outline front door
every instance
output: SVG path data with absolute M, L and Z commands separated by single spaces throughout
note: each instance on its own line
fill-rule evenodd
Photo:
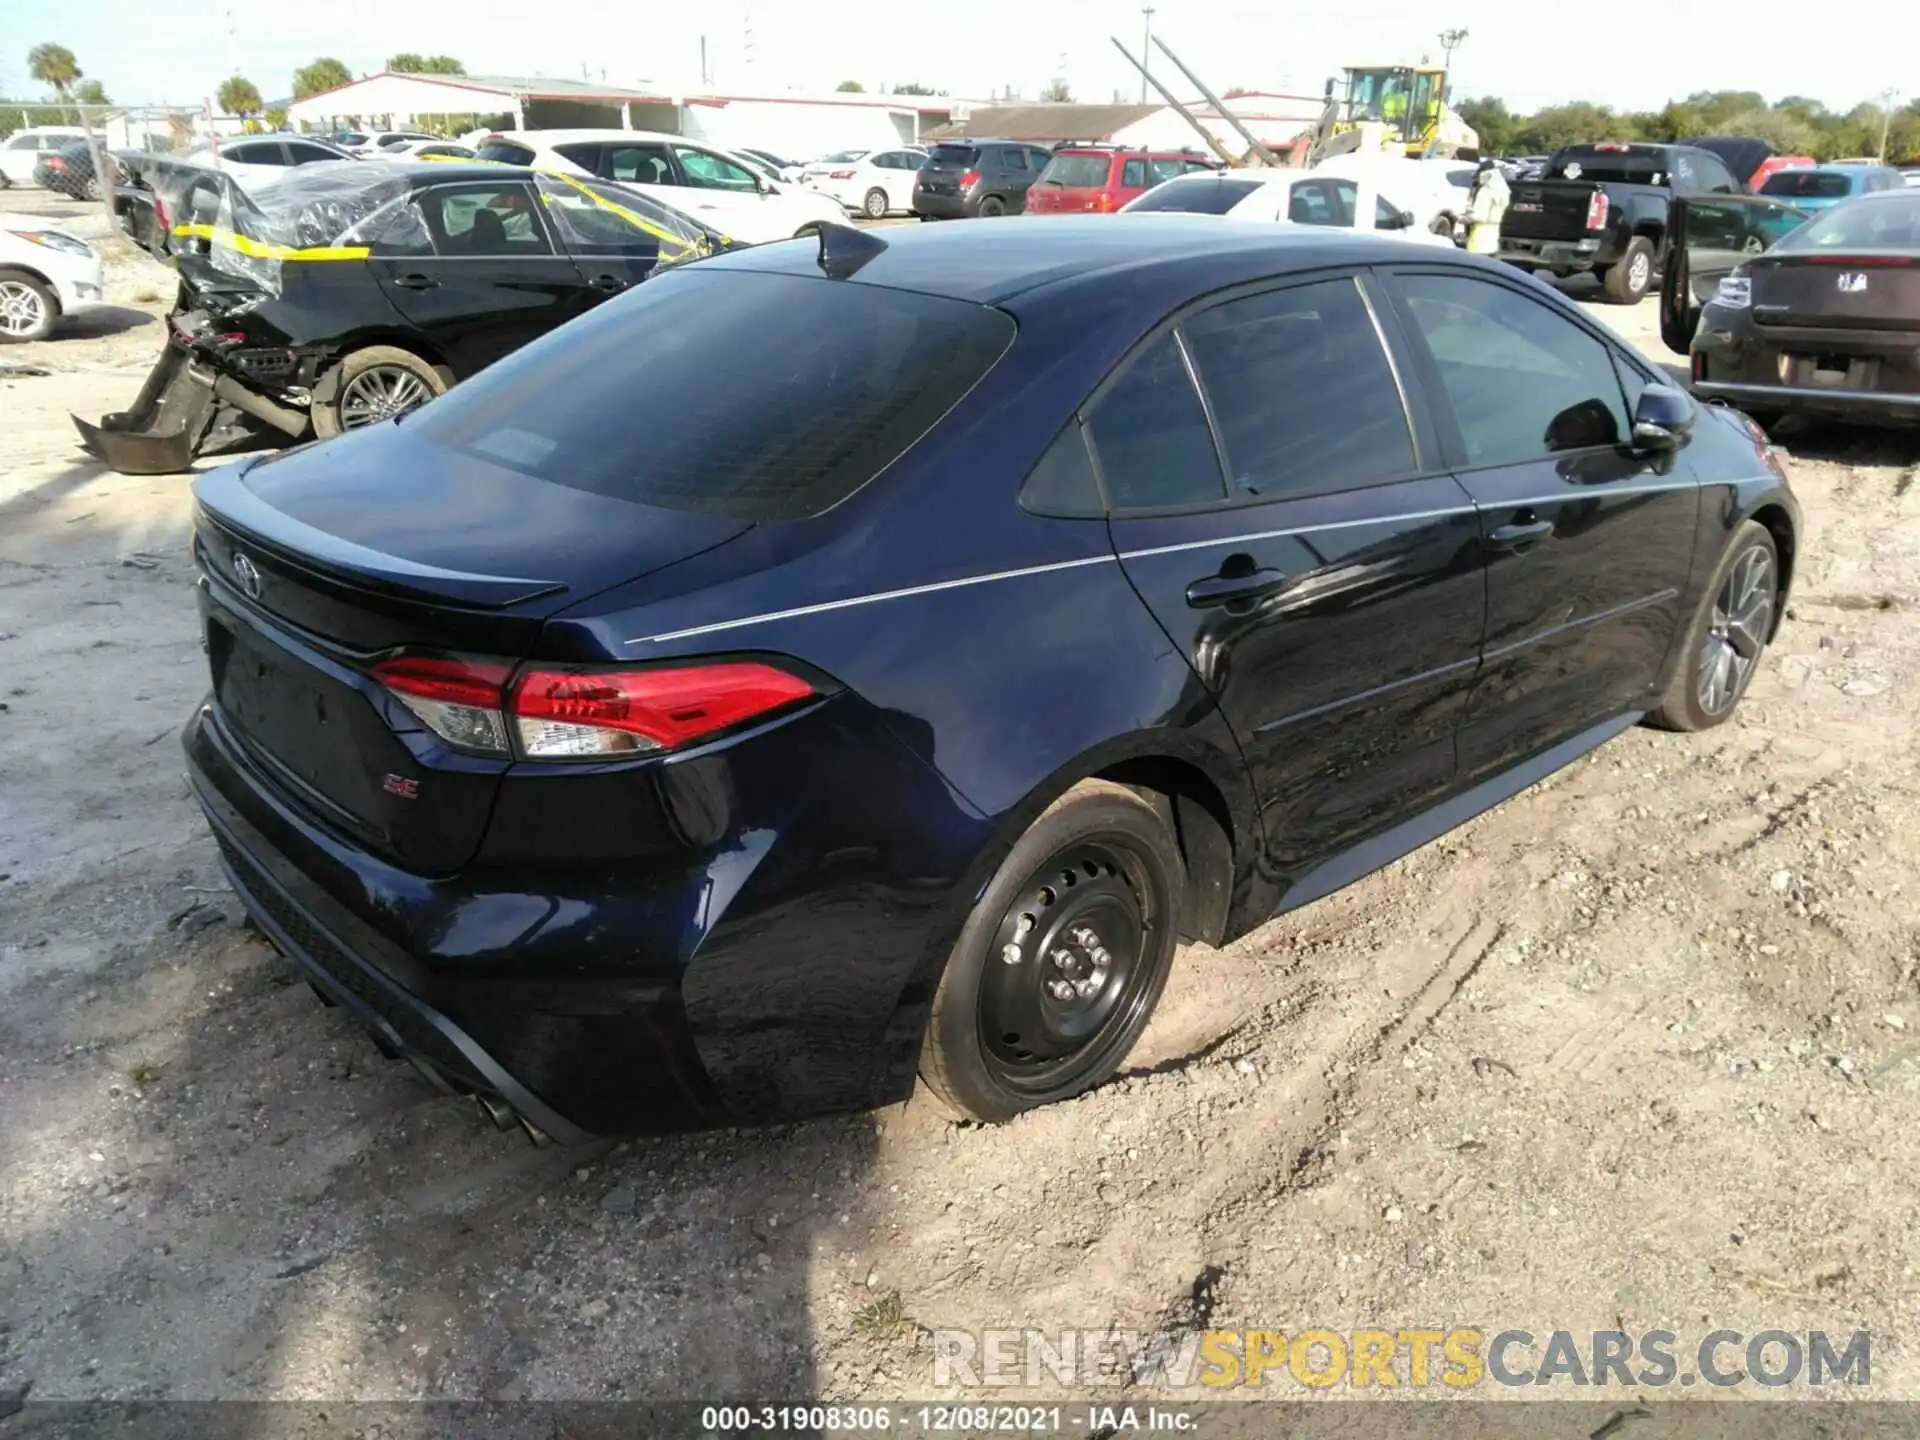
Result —
M 418 223 L 389 225 L 373 246 L 368 264 L 394 307 L 425 336 L 460 380 L 587 309 L 597 299 L 570 258 L 557 250 L 531 186 L 520 178 L 433 185 L 415 194 L 410 208 Z
M 1242 295 L 1191 313 L 1142 346 L 1089 407 L 1085 419 L 1110 513 L 1114 543 L 1128 577 L 1224 712 L 1241 743 L 1262 810 L 1270 853 L 1282 884 L 1442 797 L 1455 780 L 1455 735 L 1476 671 L 1486 598 L 1473 504 L 1445 469 L 1426 423 L 1414 423 L 1359 276 L 1347 274 Z
M 1680 597 L 1695 543 L 1701 493 L 1683 451 L 1640 452 L 1630 444 L 1632 406 L 1655 373 L 1548 299 L 1526 294 L 1526 282 L 1406 268 L 1391 276 L 1404 328 L 1433 399 L 1443 447 L 1478 508 L 1487 557 L 1488 612 L 1483 661 L 1461 735 L 1462 782 L 1480 780 L 1603 721 L 1655 707 L 1654 688 L 1680 621 Z
M 1705 304 L 1716 296 L 1720 280 L 1802 224 L 1806 213 L 1788 204 L 1764 197 L 1728 195 L 1676 198 L 1671 202 L 1665 242 L 1660 310 L 1661 337 L 1669 350 L 1687 356 Z
M 674 264 L 713 252 L 715 240 L 687 217 L 636 192 L 570 176 L 541 174 L 534 178 L 548 221 L 578 268 L 595 302 L 620 292 L 645 279 L 661 264 Z

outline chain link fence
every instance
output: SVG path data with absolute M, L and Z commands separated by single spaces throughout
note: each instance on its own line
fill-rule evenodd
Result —
M 115 158 L 119 153 L 142 152 L 180 158 L 246 131 L 249 122 L 237 117 L 213 115 L 209 106 L 155 105 L 27 104 L 0 101 L 0 171 L 10 208 L 32 208 L 42 199 L 64 210 L 63 201 L 98 203 L 107 234 L 117 229 L 113 194 L 120 173 Z

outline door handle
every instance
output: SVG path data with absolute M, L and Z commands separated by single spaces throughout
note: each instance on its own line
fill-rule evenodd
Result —
M 1246 574 L 1229 576 L 1217 575 L 1196 580 L 1187 585 L 1186 596 L 1188 605 L 1196 609 L 1218 607 L 1265 598 L 1286 588 L 1292 583 L 1291 577 L 1274 569 L 1258 569 Z
M 1516 551 L 1551 534 L 1555 528 L 1553 520 L 1518 521 L 1497 527 L 1488 533 L 1487 542 L 1493 549 L 1508 552 Z
M 594 276 L 588 283 L 592 289 L 609 293 L 618 292 L 626 287 L 626 282 L 617 276 L 606 274 Z
M 441 282 L 430 276 L 417 273 L 411 273 L 395 278 L 392 283 L 399 287 L 414 290 L 426 290 L 439 287 Z

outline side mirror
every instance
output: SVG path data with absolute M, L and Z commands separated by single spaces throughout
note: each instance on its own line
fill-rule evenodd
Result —
M 1671 386 L 1654 384 L 1646 387 L 1635 406 L 1633 414 L 1632 437 L 1635 447 L 1646 452 L 1675 449 L 1693 422 L 1695 410 L 1692 400 L 1683 392 Z
M 1416 215 L 1411 210 L 1403 210 L 1398 213 L 1396 228 L 1405 229 L 1413 228 L 1416 222 Z

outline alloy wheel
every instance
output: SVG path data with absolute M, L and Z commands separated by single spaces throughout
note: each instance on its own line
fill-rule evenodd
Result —
M 1156 991 L 1154 956 L 1161 910 L 1149 881 L 1149 862 L 1127 837 L 1117 835 L 1078 841 L 1053 856 L 1024 884 L 996 931 L 980 985 L 979 1018 L 982 1056 L 998 1083 L 1029 1098 L 1064 1093 L 1110 1058 L 1116 1045 L 1128 1045 Z
M 12 336 L 22 337 L 34 334 L 46 323 L 46 310 L 42 296 L 31 286 L 19 280 L 0 280 L 0 330 Z
M 1723 715 L 1741 697 L 1764 648 L 1771 623 L 1775 592 L 1772 561 L 1765 548 L 1755 545 L 1736 558 L 1714 601 L 1708 632 L 1701 646 L 1698 701 L 1708 715 Z
M 1652 264 L 1650 256 L 1643 252 L 1634 255 L 1630 263 L 1628 273 L 1631 289 L 1636 294 L 1643 293 L 1650 284 Z
M 342 429 L 352 429 L 382 422 L 415 408 L 432 398 L 434 392 L 417 374 L 401 366 L 375 365 L 354 376 L 343 388 L 338 404 Z

